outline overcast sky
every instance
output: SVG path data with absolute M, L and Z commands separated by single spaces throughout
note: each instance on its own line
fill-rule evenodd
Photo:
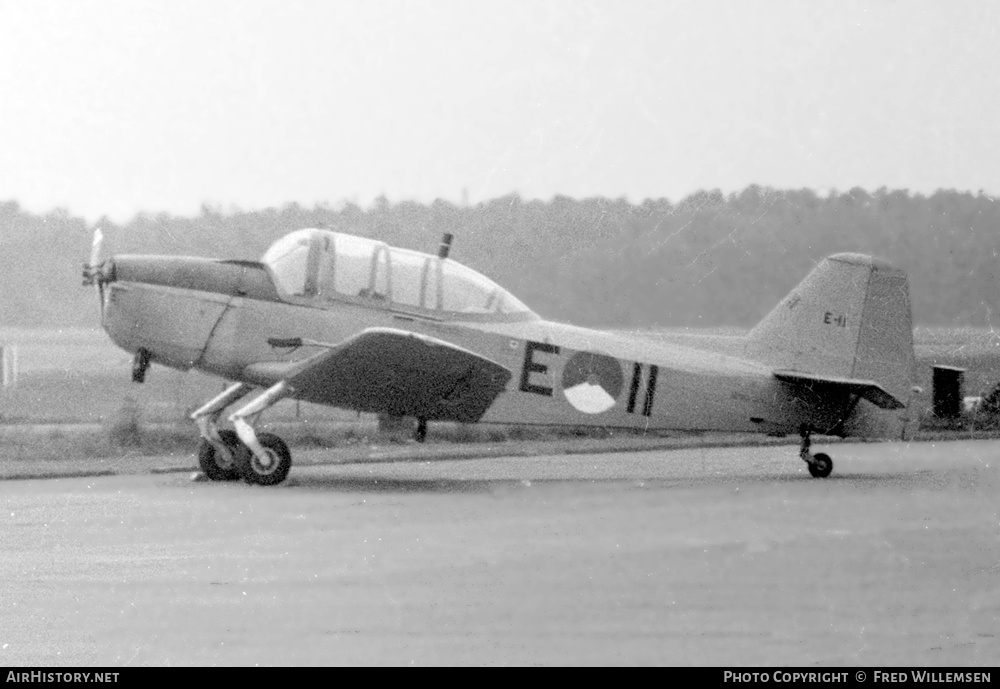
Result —
M 139 211 L 194 215 L 204 203 L 227 210 L 350 200 L 366 205 L 377 195 L 428 202 L 437 197 L 477 202 L 516 191 L 524 198 L 548 199 L 553 195 L 678 199 L 699 188 L 735 191 L 753 183 L 781 188 L 903 188 L 926 193 L 942 188 L 1000 193 L 1000 2 L 976 1 L 727 0 L 686 2 L 625 0 L 291 1 L 0 0 L 0 200 L 15 200 L 36 213 L 60 206 L 93 222 L 103 215 L 125 222 Z

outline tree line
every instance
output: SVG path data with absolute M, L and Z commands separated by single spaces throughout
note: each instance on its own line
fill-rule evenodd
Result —
M 95 325 L 94 296 L 80 285 L 81 266 L 89 255 L 92 230 L 99 225 L 115 253 L 162 253 L 256 260 L 273 241 L 295 228 L 322 227 L 377 238 L 393 245 L 434 253 L 445 231 L 455 236 L 451 257 L 498 281 L 544 317 L 591 326 L 630 327 L 754 325 L 824 256 L 843 251 L 875 254 L 909 270 L 915 324 L 991 327 L 1000 304 L 997 263 L 1000 252 L 1000 202 L 987 194 L 940 190 L 929 196 L 882 188 L 872 193 L 859 188 L 821 195 L 809 189 L 787 190 L 751 186 L 739 192 L 699 191 L 675 203 L 665 198 L 632 203 L 625 199 L 555 197 L 547 201 L 525 200 L 514 194 L 466 207 L 441 200 L 428 204 L 379 198 L 369 207 L 346 203 L 305 208 L 297 204 L 251 211 L 203 206 L 198 217 L 140 214 L 123 225 L 104 219 L 92 225 L 60 208 L 41 216 L 25 211 L 16 201 L 0 202 L 0 236 L 4 237 L 0 277 L 0 323 L 6 326 L 59 327 Z

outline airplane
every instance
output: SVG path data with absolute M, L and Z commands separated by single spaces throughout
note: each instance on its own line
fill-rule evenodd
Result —
M 744 336 L 687 338 L 664 335 L 640 337 L 546 321 L 494 281 L 450 258 L 451 235 L 445 235 L 437 255 L 395 247 L 373 239 L 324 229 L 300 229 L 274 242 L 259 261 L 144 255 L 104 256 L 99 228 L 83 283 L 97 286 L 102 326 L 118 346 L 133 354 L 132 380 L 142 383 L 152 362 L 181 370 L 198 369 L 233 382 L 191 415 L 200 432 L 199 463 L 207 478 L 274 486 L 287 478 L 292 462 L 288 446 L 276 435 L 255 430 L 262 412 L 286 397 L 363 412 L 417 418 L 415 440 L 424 441 L 429 421 L 668 430 L 729 431 L 801 436 L 799 455 L 813 477 L 829 477 L 834 465 L 828 454 L 810 452 L 811 436 L 900 437 L 913 369 L 912 319 L 906 272 L 870 255 L 840 253 L 821 260 L 799 285 Z M 257 395 L 228 415 L 232 430 L 218 427 L 224 411 L 255 391 Z

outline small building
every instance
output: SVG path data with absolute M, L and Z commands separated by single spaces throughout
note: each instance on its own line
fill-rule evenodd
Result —
M 953 366 L 941 365 L 934 365 L 933 370 L 933 410 L 934 416 L 940 419 L 956 419 L 960 417 L 963 410 L 963 378 L 966 369 Z

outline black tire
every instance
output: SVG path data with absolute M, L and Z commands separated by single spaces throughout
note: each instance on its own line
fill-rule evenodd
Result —
M 292 462 L 290 451 L 280 437 L 269 433 L 260 433 L 258 437 L 258 441 L 269 455 L 272 463 L 268 466 L 264 466 L 247 446 L 241 443 L 236 454 L 234 463 L 241 477 L 248 483 L 260 485 L 277 485 L 285 480 L 290 470 Z
M 809 471 L 812 476 L 816 478 L 825 478 L 829 476 L 833 469 L 833 463 L 831 458 L 825 453 L 818 453 L 813 456 L 813 461 L 808 464 Z
M 227 459 L 221 455 L 213 445 L 203 438 L 199 447 L 198 457 L 199 466 L 207 478 L 214 481 L 231 481 L 240 478 L 240 474 L 236 467 L 235 458 L 239 448 L 242 444 L 234 430 L 220 430 L 219 434 L 220 438 L 230 451 L 230 455 Z

